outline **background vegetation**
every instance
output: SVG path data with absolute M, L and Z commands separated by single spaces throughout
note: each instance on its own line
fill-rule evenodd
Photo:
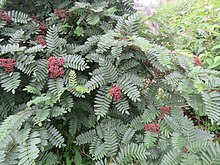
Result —
M 190 2 L 184 1 L 173 1 L 175 2 L 166 5 L 156 14 L 154 18 L 157 23 L 160 24 L 160 29 L 157 33 L 158 38 L 160 43 L 161 41 L 167 47 L 174 50 L 180 54 L 184 56 L 198 57 L 202 62 L 203 67 L 215 70 L 219 70 L 219 24 L 219 12 L 220 2 L 215 0 L 203 1 L 199 1 L 195 0 Z M 209 129 L 213 131 L 218 135 L 220 130 L 219 126 L 211 124 L 207 121 L 206 117 L 198 117 L 203 115 L 195 110 L 193 114 L 191 109 L 191 115 L 196 124 L 204 126 Z

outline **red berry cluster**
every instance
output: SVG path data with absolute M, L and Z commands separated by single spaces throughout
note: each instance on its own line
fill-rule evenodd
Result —
M 70 17 L 70 13 L 68 11 L 61 9 L 62 10 L 58 9 L 55 9 L 54 12 L 54 14 L 61 18 L 62 22 L 63 21 L 69 18 Z
M 47 63 L 49 67 L 48 71 L 49 73 L 49 77 L 53 79 L 57 77 L 63 77 L 64 73 L 64 70 L 62 66 L 64 63 L 64 59 L 62 58 L 59 59 L 53 56 L 51 56 L 47 61 Z
M 46 35 L 47 29 L 48 29 L 46 25 L 41 23 L 39 26 L 39 30 L 41 30 L 40 33 L 40 34 L 45 35 Z
M 39 24 L 42 22 L 35 16 L 33 16 L 31 17 L 32 21 L 33 21 Z
M 160 110 L 165 114 L 169 114 L 170 110 L 171 112 L 172 107 L 170 106 L 163 106 L 165 107 L 160 107 Z
M 167 54 L 172 54 L 173 55 L 178 53 L 175 51 L 171 51 Z
M 163 106 L 165 107 L 160 107 L 160 109 L 163 113 L 159 116 L 158 117 L 156 120 L 164 119 L 164 118 L 167 113 L 168 115 L 172 108 L 171 106 Z
M 10 73 L 14 71 L 14 67 L 16 64 L 15 60 L 10 58 L 11 59 L 7 59 L 3 58 L 1 59 L 0 60 L 0 67 L 4 67 L 5 70 L 4 71 L 8 73 Z
M 11 16 L 8 15 L 3 12 L 0 11 L 0 20 L 2 20 L 8 22 L 8 23 L 11 22 L 12 19 Z
M 199 57 L 195 57 L 194 60 L 195 64 L 199 66 L 202 66 L 202 62 L 201 62 Z
M 149 124 L 145 124 L 144 126 L 144 130 L 148 132 L 158 132 L 158 135 L 160 133 L 159 126 L 159 124 L 151 123 Z
M 35 41 L 33 42 L 37 42 L 35 43 L 42 45 L 43 46 L 47 46 L 46 40 L 44 35 L 39 35 Z
M 113 99 L 115 101 L 119 101 L 123 98 L 123 94 L 121 90 L 121 87 L 117 86 L 115 87 L 113 87 L 110 91 L 110 95 Z
M 46 30 L 48 29 L 46 25 L 42 23 L 41 22 L 36 16 L 32 16 L 32 21 L 37 22 L 35 23 L 39 24 L 39 30 L 41 30 L 40 34 L 46 34 Z
M 189 154 L 189 150 L 185 145 L 182 149 L 182 152 L 188 154 Z
M 46 31 L 47 30 L 47 26 L 45 24 L 41 23 L 39 27 L 40 30 L 42 31 Z

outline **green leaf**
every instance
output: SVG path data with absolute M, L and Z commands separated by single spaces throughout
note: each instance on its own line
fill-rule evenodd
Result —
M 87 20 L 88 24 L 93 25 L 97 24 L 100 20 L 100 18 L 98 14 L 93 13 L 93 14 L 88 15 Z
M 211 120 L 212 123 L 217 122 L 220 120 L 220 92 L 212 91 L 214 92 L 208 92 L 204 91 L 202 94 L 203 100 L 205 105 L 206 111 L 206 113 Z
M 74 161 L 75 165 L 82 165 L 82 157 L 78 150 L 75 150 L 75 152 Z
M 214 63 L 216 63 L 220 64 L 220 56 L 216 56 L 214 59 Z
M 71 165 L 72 163 L 72 162 L 67 152 L 66 155 L 66 165 Z M 77 165 L 77 164 L 76 163 L 76 165 Z
M 79 26 L 78 25 L 74 31 L 74 35 L 75 34 L 78 36 L 82 36 L 83 38 L 84 34 L 84 29 L 81 27 Z
M 215 51 L 219 49 L 220 49 L 220 45 L 218 45 L 214 46 L 211 50 L 211 51 Z

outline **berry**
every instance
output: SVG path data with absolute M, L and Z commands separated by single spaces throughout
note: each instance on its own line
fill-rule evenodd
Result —
M 8 23 L 12 21 L 12 17 L 3 12 L 0 11 L 0 20 L 2 20 L 8 22 Z
M 45 35 L 46 33 L 47 28 L 48 29 L 46 25 L 42 23 L 41 22 L 36 16 L 32 16 L 31 19 L 32 17 L 32 21 L 37 22 L 35 23 L 39 24 L 39 26 L 40 34 Z
M 8 73 L 10 73 L 14 71 L 14 67 L 16 64 L 15 60 L 13 59 L 7 59 L 3 58 L 1 59 L 0 60 L 0 67 L 4 67 L 4 71 Z
M 145 124 L 144 126 L 144 130 L 148 132 L 158 132 L 159 133 L 160 132 L 159 128 L 159 124 L 151 123 L 149 124 Z
M 49 67 L 48 71 L 49 73 L 49 77 L 53 79 L 57 77 L 63 77 L 64 75 L 64 68 L 63 70 L 62 66 L 64 62 L 64 59 L 62 57 L 59 59 L 53 56 L 51 56 L 47 61 L 47 63 Z
M 201 62 L 199 57 L 195 57 L 194 60 L 195 64 L 198 66 L 202 66 L 202 62 Z
M 182 148 L 182 152 L 188 154 L 189 153 L 189 149 L 185 146 Z
M 54 12 L 54 14 L 61 18 L 62 22 L 63 21 L 69 18 L 70 17 L 70 13 L 67 11 L 63 9 L 55 9 Z
M 59 15 L 59 10 L 57 9 L 55 9 L 54 12 L 55 15 Z
M 169 113 L 172 108 L 171 106 L 163 106 L 165 107 L 160 107 L 160 110 L 163 111 L 164 114 L 169 114 Z
M 44 35 L 39 35 L 35 41 L 33 42 L 37 42 L 35 43 L 42 45 L 43 46 L 47 46 L 46 40 Z
M 113 87 L 110 91 L 110 95 L 113 99 L 113 100 L 118 102 L 119 101 L 123 98 L 123 94 L 121 90 L 121 87 L 117 86 L 115 87 Z
M 39 29 L 43 31 L 47 30 L 47 26 L 44 24 L 40 24 Z
M 178 53 L 174 51 L 171 51 L 167 54 L 173 54 L 171 55 L 176 54 Z
M 40 20 L 35 16 L 33 16 L 31 17 L 32 21 L 33 21 L 39 24 L 40 22 Z

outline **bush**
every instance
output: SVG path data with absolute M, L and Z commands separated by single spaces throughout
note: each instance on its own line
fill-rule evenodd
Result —
M 187 56 L 193 58 L 197 64 L 204 68 L 208 68 L 214 70 L 218 70 L 219 65 L 218 58 L 219 58 L 218 51 L 218 37 L 219 29 L 217 23 L 219 12 L 218 7 L 219 9 L 220 3 L 217 1 L 186 1 L 178 0 L 175 4 L 171 3 L 165 6 L 156 13 L 152 19 L 157 22 L 156 27 L 153 32 L 156 37 L 152 38 L 154 42 L 165 45 L 166 47 L 171 49 L 183 56 Z M 218 124 L 213 124 L 213 122 L 206 118 L 207 113 L 202 113 L 203 106 L 195 105 L 192 110 L 190 107 L 184 112 L 193 119 L 195 124 L 203 128 L 204 127 L 214 132 L 219 136 L 220 130 Z M 202 82 L 200 86 L 196 85 L 199 89 L 199 93 L 207 88 L 205 86 Z M 144 32 L 144 35 L 148 35 L 152 33 L 148 30 Z M 218 79 L 220 76 L 213 76 Z M 215 89 L 219 88 L 217 84 Z M 189 97 L 188 100 L 192 100 Z M 188 105 L 192 106 L 191 103 Z M 196 93 L 195 91 L 192 93 Z
M 173 4 L 168 5 L 163 8 L 158 12 L 158 16 L 156 16 L 159 20 L 163 21 L 164 26 L 164 30 L 165 32 L 168 26 L 173 31 L 175 31 L 176 36 L 174 34 L 172 38 L 176 41 L 169 44 L 175 43 L 173 46 L 177 49 L 181 50 L 183 54 L 184 53 L 191 53 L 195 56 L 199 56 L 203 62 L 205 67 L 211 69 L 219 70 L 220 61 L 219 58 L 219 30 L 218 23 L 220 11 L 219 12 L 220 2 L 215 0 L 213 1 L 201 1 L 197 0 L 189 1 L 183 1 L 179 0 L 177 5 L 171 5 Z
M 52 10 L 49 16 L 38 13 L 41 19 L 26 14 L 20 11 L 13 11 L 1 12 L 1 38 L 0 55 L 1 59 L 0 88 L 0 111 L 1 115 L 0 122 L 0 164 L 17 164 L 21 165 L 40 164 L 86 164 L 158 164 L 166 165 L 171 164 L 218 164 L 220 157 L 220 148 L 213 135 L 208 131 L 196 128 L 191 120 L 184 116 L 182 108 L 189 104 L 193 107 L 199 107 L 198 111 L 207 114 L 214 124 L 219 122 L 219 92 L 213 89 L 219 85 L 218 72 L 202 68 L 195 63 L 193 58 L 180 56 L 164 47 L 152 43 L 140 35 L 142 19 L 141 14 L 133 13 L 129 6 L 119 1 L 97 2 L 80 1 L 60 4 L 60 8 Z

